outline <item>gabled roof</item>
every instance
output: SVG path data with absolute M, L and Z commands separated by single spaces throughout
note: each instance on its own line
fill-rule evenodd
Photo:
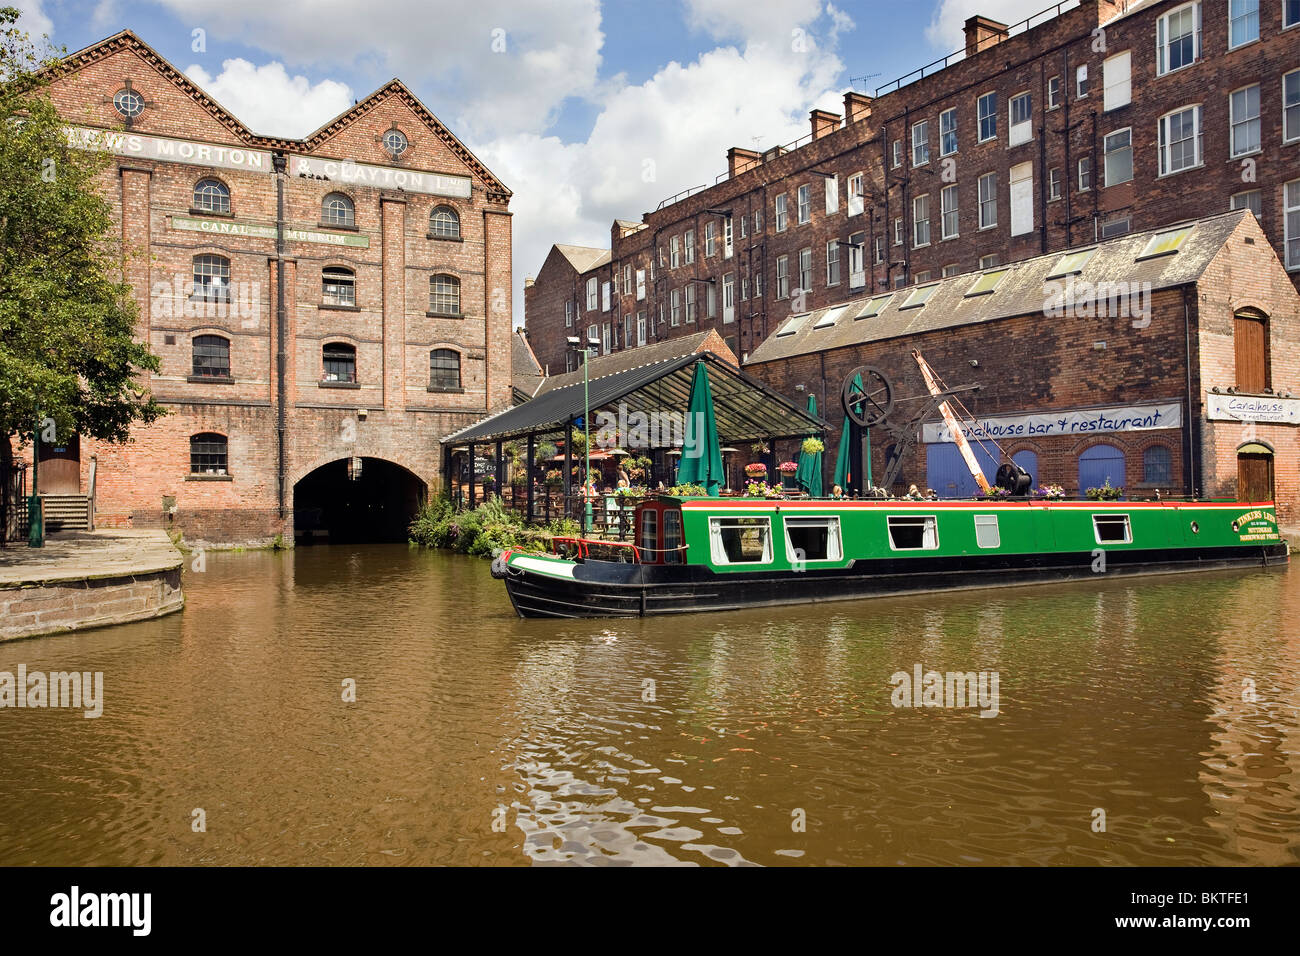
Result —
M 577 272 L 582 273 L 610 262 L 611 257 L 610 250 L 590 247 L 562 244 L 556 244 L 552 247 L 561 253 Z
M 512 338 L 512 386 L 530 398 L 536 393 L 544 378 L 542 368 L 535 355 L 524 329 L 515 329 Z
M 130 50 L 189 97 L 206 112 L 239 139 L 250 146 L 266 149 L 313 153 L 350 124 L 390 98 L 397 97 L 420 118 L 485 184 L 490 196 L 505 201 L 513 194 L 399 79 L 394 79 L 324 125 L 303 140 L 257 134 L 189 79 L 178 69 L 130 30 L 124 30 L 61 59 L 58 69 L 65 72 L 73 72 L 124 50 Z
M 1044 314 L 1052 297 L 1074 282 L 1080 291 L 1078 302 L 1091 301 L 1093 295 L 1084 293 L 1102 283 L 1126 283 L 1125 288 L 1148 288 L 1153 291 L 1195 283 L 1250 212 L 1243 208 L 1184 223 L 1178 223 L 983 270 L 896 289 L 867 290 L 850 300 L 790 317 L 749 354 L 746 366 L 839 348 L 1018 316 Z M 1185 230 L 1189 230 L 1174 252 L 1152 255 L 1146 250 L 1153 237 Z M 1063 272 L 1067 256 L 1075 267 Z

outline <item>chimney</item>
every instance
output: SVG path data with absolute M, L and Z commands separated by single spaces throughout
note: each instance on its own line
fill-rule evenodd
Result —
M 841 120 L 841 116 L 825 110 L 815 109 L 810 114 L 812 139 L 817 140 L 839 128 Z
M 849 125 L 868 118 L 871 111 L 872 97 L 852 91 L 844 94 L 844 109 L 845 125 Z
M 996 45 L 1006 39 L 1008 35 L 1008 28 L 1006 24 L 1000 23 L 989 18 L 977 15 L 967 19 L 964 26 L 966 42 L 966 55 L 970 56 Z
M 525 290 L 532 288 L 535 283 L 535 278 L 530 276 L 524 278 L 524 286 L 523 286 Z
M 738 147 L 731 147 L 727 153 L 728 178 L 733 178 L 759 162 L 759 153 L 755 151 Z

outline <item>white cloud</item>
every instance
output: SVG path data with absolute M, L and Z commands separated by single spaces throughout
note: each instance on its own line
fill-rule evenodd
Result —
M 221 72 L 214 77 L 200 66 L 192 65 L 185 74 L 254 131 L 264 135 L 298 138 L 314 131 L 326 122 L 351 107 L 355 99 L 351 90 L 346 84 L 328 80 L 313 85 L 304 75 L 289 76 L 283 64 L 277 62 L 256 66 L 243 59 L 229 59 L 223 62 Z
M 926 38 L 938 51 L 945 54 L 961 50 L 965 47 L 964 24 L 971 16 L 982 15 L 1002 23 L 1013 25 L 1041 12 L 1052 4 L 1043 0 L 940 0 L 926 32 Z
M 17 22 L 18 29 L 27 32 L 33 40 L 53 33 L 53 23 L 43 10 L 42 0 L 7 0 L 0 6 L 15 6 L 21 14 Z
M 686 21 L 690 28 L 702 31 L 718 39 L 771 40 L 783 36 L 787 37 L 817 18 L 820 12 L 820 0 L 767 0 L 759 4 L 750 0 L 685 0 Z
M 545 131 L 565 98 L 597 93 L 603 39 L 599 0 L 548 0 L 544 3 L 520 3 L 516 0 L 475 0 L 468 9 L 464 0 L 388 0 L 381 6 L 349 0 L 224 0 L 219 5 L 206 0 L 157 0 L 187 24 L 208 30 L 209 41 L 224 39 L 259 47 L 294 68 L 312 66 L 336 70 L 344 63 L 403 78 L 411 87 L 435 92 L 428 108 L 466 137 Z

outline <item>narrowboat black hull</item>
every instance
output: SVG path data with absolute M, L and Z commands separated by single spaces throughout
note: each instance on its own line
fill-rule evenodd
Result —
M 960 589 L 1025 585 L 1097 578 L 1099 574 L 1111 576 L 1149 575 L 1286 565 L 1289 556 L 1285 542 L 1253 547 L 1108 551 L 1104 572 L 1094 571 L 1094 552 L 858 560 L 846 568 L 810 570 L 799 572 L 714 572 L 707 568 L 687 564 L 659 566 L 590 559 L 573 563 L 573 577 L 560 577 L 493 562 L 493 575 L 502 578 L 519 617 L 595 618 L 604 617 L 638 617 L 865 598 Z

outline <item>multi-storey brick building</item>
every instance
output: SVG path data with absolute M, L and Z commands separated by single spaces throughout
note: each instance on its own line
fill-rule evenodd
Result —
M 42 449 L 41 487 L 46 493 L 91 494 L 98 524 L 167 524 L 196 541 L 261 541 L 298 531 L 327 529 L 335 536 L 400 534 L 417 501 L 439 479 L 439 437 L 509 403 L 511 396 L 511 193 L 400 81 L 394 80 L 303 140 L 256 135 L 129 31 L 72 55 L 52 83 L 51 96 L 82 144 L 115 154 L 102 186 L 119 217 L 126 272 L 139 306 L 139 334 L 161 358 L 161 370 L 146 383 L 170 413 L 122 447 L 75 440 Z
M 588 325 L 610 326 L 610 348 L 635 346 L 643 314 L 649 341 L 716 326 L 740 356 L 753 351 L 787 315 L 859 295 L 975 270 L 1242 206 L 1252 209 L 1294 281 L 1300 283 L 1300 2 L 1293 0 L 1086 0 L 1058 5 L 1012 28 L 978 16 L 966 21 L 967 48 L 868 94 L 846 93 L 843 115 L 813 110 L 810 135 L 785 147 L 728 150 L 727 169 L 714 184 L 677 195 L 636 223 L 614 223 L 608 264 L 579 271 L 572 306 Z M 526 300 L 526 323 L 539 359 L 563 338 L 572 278 L 542 268 Z M 590 280 L 610 285 L 610 307 L 585 311 Z
M 950 387 L 961 390 L 953 398 L 970 410 L 972 437 L 993 439 L 975 444 L 975 456 L 990 479 L 1006 453 L 1040 484 L 1060 484 L 1069 495 L 1109 483 L 1135 497 L 1202 495 L 1256 501 L 1276 497 L 1282 519 L 1293 525 L 1300 519 L 1300 372 L 1300 296 L 1254 217 L 1236 210 L 1168 229 L 1130 234 L 1083 250 L 1039 256 L 974 275 L 944 278 L 790 316 L 751 355 L 745 369 L 789 397 L 810 393 L 840 422 L 841 388 L 862 366 L 880 370 L 892 384 L 896 401 L 887 419 L 869 430 L 873 484 L 879 485 L 896 456 L 900 466 L 890 491 L 932 488 L 942 498 L 976 494 L 975 483 L 937 412 L 925 409 L 929 391 L 912 353 L 916 349 Z M 854 488 L 865 485 L 866 456 L 857 457 L 859 430 L 847 444 Z M 867 371 L 863 390 L 877 388 Z M 828 477 L 837 462 L 832 454 L 826 462 Z M 840 448 L 838 429 L 827 447 Z

